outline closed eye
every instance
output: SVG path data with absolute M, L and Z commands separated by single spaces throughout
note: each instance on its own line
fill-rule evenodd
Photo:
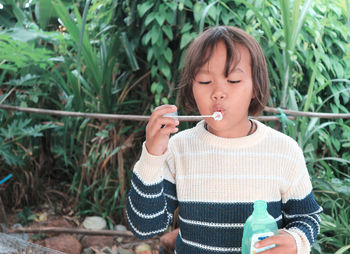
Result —
M 200 84 L 206 85 L 211 83 L 211 81 L 199 81 L 199 85 Z
M 241 82 L 241 80 L 228 80 L 228 82 L 232 84 L 236 84 Z

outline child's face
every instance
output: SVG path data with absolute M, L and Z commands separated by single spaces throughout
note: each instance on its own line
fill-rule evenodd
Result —
M 225 77 L 226 47 L 223 42 L 219 42 L 214 48 L 213 53 L 209 61 L 202 67 L 195 77 L 193 84 L 193 92 L 196 103 L 199 110 L 202 115 L 210 115 L 219 110 L 223 115 L 223 120 L 219 121 L 210 118 L 206 120 L 210 132 L 221 137 L 237 137 L 246 135 L 246 131 L 248 122 L 248 109 L 252 98 L 254 98 L 252 76 L 251 71 L 250 54 L 247 48 L 238 44 L 236 46 L 240 55 L 238 63 L 234 70 Z

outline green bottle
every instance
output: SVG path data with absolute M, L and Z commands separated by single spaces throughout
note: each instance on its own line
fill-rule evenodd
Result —
M 244 228 L 242 242 L 242 254 L 253 254 L 261 252 L 272 248 L 277 245 L 270 245 L 262 248 L 258 248 L 258 249 L 254 247 L 255 243 L 268 237 L 278 234 L 278 229 L 277 224 L 274 218 L 268 213 L 267 208 L 267 204 L 264 200 L 259 200 L 254 202 L 254 210 L 251 216 L 249 216 L 245 223 Z

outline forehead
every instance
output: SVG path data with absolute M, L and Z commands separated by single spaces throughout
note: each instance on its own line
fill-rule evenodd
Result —
M 233 48 L 228 48 L 223 41 L 220 41 L 216 44 L 215 44 L 212 50 L 208 49 L 204 57 L 208 60 L 199 68 L 199 72 L 209 72 L 213 69 L 224 69 L 224 73 L 241 72 L 247 72 L 251 67 L 250 63 L 251 61 L 250 53 L 248 48 L 239 43 L 235 43 Z

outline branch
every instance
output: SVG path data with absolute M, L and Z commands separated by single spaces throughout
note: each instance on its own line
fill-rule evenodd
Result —
M 77 117 L 92 118 L 99 119 L 122 120 L 149 121 L 150 116 L 140 115 L 118 114 L 109 114 L 89 113 L 75 112 L 56 110 L 52 110 L 36 108 L 24 107 L 20 107 L 8 105 L 4 105 L 0 104 L 0 109 L 12 110 L 26 112 L 31 113 L 35 113 L 49 115 L 66 116 Z M 321 118 L 336 119 L 340 118 L 345 119 L 350 119 L 350 114 L 320 113 L 308 112 L 304 112 L 282 109 L 283 113 L 291 115 L 287 117 L 290 119 L 296 119 L 290 116 L 297 116 L 316 117 Z M 258 116 L 251 118 L 261 121 L 279 121 L 279 117 L 275 116 Z M 199 121 L 203 119 L 200 117 L 193 117 L 189 119 L 179 117 L 177 118 L 181 121 Z M 270 107 L 265 107 L 264 111 L 272 113 L 280 113 L 278 109 Z
M 6 232 L 9 233 L 69 233 L 76 234 L 91 235 L 95 235 L 116 236 L 125 236 L 130 237 L 134 236 L 132 232 L 128 231 L 123 231 L 101 230 L 93 230 L 77 228 L 73 228 L 51 227 L 40 227 L 38 228 L 16 228 L 10 229 Z

